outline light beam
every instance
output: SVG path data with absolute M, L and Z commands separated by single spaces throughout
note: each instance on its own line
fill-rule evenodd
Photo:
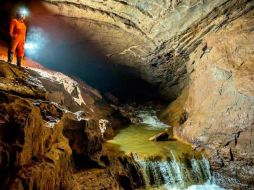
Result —
M 45 48 L 49 41 L 48 38 L 47 34 L 40 28 L 36 27 L 34 27 L 30 29 L 28 33 L 27 38 L 25 45 L 25 49 L 26 55 L 32 58 L 38 58 L 41 51 L 43 51 L 43 48 Z

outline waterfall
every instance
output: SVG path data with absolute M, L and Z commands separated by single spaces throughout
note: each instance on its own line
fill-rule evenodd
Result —
M 154 189 L 177 190 L 193 190 L 197 189 L 212 190 L 217 190 L 221 189 L 213 183 L 212 176 L 210 170 L 210 166 L 208 161 L 206 158 L 202 157 L 198 159 L 196 158 L 192 158 L 183 161 L 177 157 L 171 151 L 171 155 L 165 160 L 155 160 L 149 159 L 139 158 L 137 154 L 134 154 L 133 157 L 137 164 L 140 169 L 143 176 L 142 176 L 145 182 L 145 189 Z
M 114 139 L 109 142 L 120 146 L 120 150 L 131 156 L 133 162 L 131 163 L 135 169 L 135 175 L 131 177 L 136 179 L 140 185 L 136 187 L 138 188 L 141 186 L 146 190 L 223 190 L 213 183 L 213 177 L 210 170 L 209 161 L 199 153 L 194 151 L 191 146 L 185 144 L 176 140 L 156 142 L 148 140 L 153 136 L 171 127 L 163 123 L 156 117 L 156 111 L 151 110 L 147 111 L 137 111 L 137 114 L 141 122 L 121 130 Z

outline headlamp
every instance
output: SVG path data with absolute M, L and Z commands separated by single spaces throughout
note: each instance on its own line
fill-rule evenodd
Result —
M 18 12 L 22 15 L 26 17 L 29 16 L 29 10 L 27 8 L 23 7 L 21 8 L 20 8 Z

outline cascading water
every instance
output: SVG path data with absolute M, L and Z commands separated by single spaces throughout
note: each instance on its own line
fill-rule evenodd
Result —
M 142 124 L 146 124 L 149 125 L 149 129 L 152 130 L 164 129 L 169 127 L 169 126 L 161 122 L 156 115 L 156 111 L 152 111 L 154 110 L 150 111 L 138 111 L 138 114 L 137 114 L 139 118 L 141 118 L 142 121 L 141 122 Z
M 216 186 L 213 182 L 209 164 L 208 160 L 203 157 L 200 159 L 193 158 L 185 163 L 177 159 L 172 152 L 172 156 L 166 160 L 158 160 L 158 161 L 141 159 L 136 155 L 133 156 L 137 164 L 140 169 L 143 176 L 142 176 L 145 182 L 145 189 L 156 189 L 175 190 L 194 189 L 207 190 L 205 189 L 218 190 L 222 188 Z M 193 185 L 195 184 L 201 184 L 199 185 Z
M 109 143 L 120 145 L 120 150 L 132 156 L 137 168 L 142 175 L 145 185 L 143 189 L 152 190 L 223 190 L 214 184 L 210 169 L 209 163 L 207 159 L 195 151 L 189 146 L 178 141 L 172 141 L 154 142 L 147 140 L 152 136 L 170 127 L 169 126 L 159 121 L 155 112 L 139 111 L 138 115 L 142 121 L 140 124 L 130 126 L 127 128 L 120 131 L 120 133 Z

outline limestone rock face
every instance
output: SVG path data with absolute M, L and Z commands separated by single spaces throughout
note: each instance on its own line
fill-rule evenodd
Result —
M 189 81 L 188 85 L 177 100 L 173 102 L 161 116 L 169 123 L 175 126 L 180 126 L 175 128 L 177 135 L 190 142 L 197 147 L 206 150 L 210 157 L 214 168 L 219 174 L 222 170 L 223 175 L 229 176 L 236 179 L 232 185 L 233 180 L 224 182 L 232 186 L 231 188 L 248 188 L 253 187 L 253 170 L 254 146 L 253 142 L 254 102 L 254 59 L 253 52 L 254 44 L 253 21 L 254 10 L 235 20 L 218 32 L 208 35 L 198 47 L 190 56 L 190 59 L 187 64 L 187 70 L 189 74 Z

